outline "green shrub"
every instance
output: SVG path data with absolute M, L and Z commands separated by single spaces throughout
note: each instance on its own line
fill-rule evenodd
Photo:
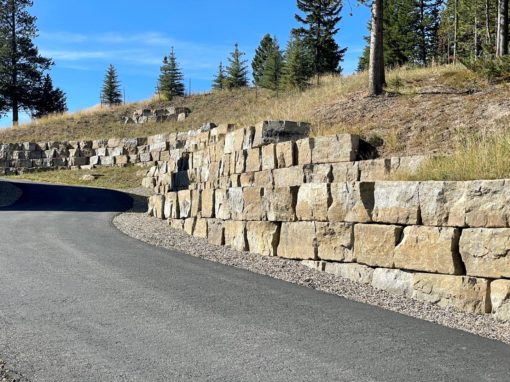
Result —
M 476 60 L 467 61 L 463 63 L 467 68 L 475 73 L 480 76 L 484 78 L 491 83 L 508 82 L 510 81 L 510 56 L 502 56 L 504 57 L 488 58 L 480 58 Z

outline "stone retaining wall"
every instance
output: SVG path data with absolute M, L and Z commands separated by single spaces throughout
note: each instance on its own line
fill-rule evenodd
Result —
M 302 261 L 308 266 L 395 293 L 478 314 L 492 313 L 501 320 L 510 320 L 510 181 L 434 182 L 396 182 L 387 180 L 394 170 L 416 170 L 425 157 L 356 160 L 366 156 L 358 136 L 348 135 L 312 138 L 291 134 L 293 123 L 286 122 L 280 130 L 267 134 L 268 126 L 278 122 L 266 122 L 250 128 L 231 130 L 225 125 L 200 134 L 184 149 L 171 152 L 171 160 L 161 162 L 151 168 L 143 182 L 144 186 L 154 189 L 157 194 L 150 198 L 149 213 L 157 218 L 166 219 L 173 228 L 183 229 L 191 235 L 208 239 L 211 243 L 266 256 L 277 256 Z

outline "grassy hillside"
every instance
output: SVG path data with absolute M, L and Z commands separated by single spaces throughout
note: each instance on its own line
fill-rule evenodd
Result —
M 382 139 L 384 143 L 380 151 L 384 155 L 452 152 L 466 141 L 504 131 L 510 126 L 510 87 L 506 85 L 488 85 L 461 66 L 449 66 L 418 69 L 405 68 L 388 72 L 388 94 L 378 98 L 367 98 L 365 90 L 367 82 L 366 73 L 345 77 L 328 77 L 323 79 L 321 85 L 313 87 L 301 93 L 284 93 L 277 96 L 271 91 L 249 89 L 213 93 L 175 100 L 172 106 L 187 106 L 193 110 L 187 122 L 123 126 L 119 121 L 137 108 L 166 106 L 156 101 L 148 101 L 107 109 L 96 109 L 42 119 L 15 129 L 5 129 L 0 132 L 0 142 L 90 139 L 109 137 L 130 137 L 197 128 L 205 122 L 234 123 L 240 126 L 250 125 L 265 119 L 286 119 L 312 122 L 313 134 L 320 135 L 341 132 L 357 133 L 374 142 Z

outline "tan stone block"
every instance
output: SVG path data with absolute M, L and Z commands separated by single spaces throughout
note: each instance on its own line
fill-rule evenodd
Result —
M 239 187 L 233 187 L 228 189 L 228 204 L 231 215 L 231 220 L 244 220 L 243 212 L 245 203 L 244 204 L 243 189 Z
M 421 218 L 424 225 L 433 226 L 455 226 L 464 227 L 466 213 L 464 203 L 463 203 L 466 185 L 466 182 L 453 182 L 431 181 L 429 182 L 421 182 L 419 186 L 419 193 Z
M 252 186 L 256 187 L 265 188 L 272 188 L 273 186 L 273 176 L 272 171 L 268 170 L 264 170 L 266 171 L 262 171 L 254 173 L 254 178 Z
M 169 219 L 175 219 L 179 217 L 179 213 L 178 196 L 176 192 L 170 192 L 165 195 L 164 211 L 163 212 L 164 218 Z
M 310 164 L 303 167 L 305 178 L 305 183 L 331 183 L 332 179 L 332 170 L 331 172 L 332 166 L 329 164 Z
M 349 162 L 355 161 L 356 159 L 359 146 L 359 137 L 354 135 L 344 134 L 338 135 L 318 137 L 313 138 L 312 145 L 312 164 L 322 163 Z
M 413 273 L 403 271 L 396 269 L 378 268 L 374 270 L 372 280 L 372 287 L 389 292 L 390 293 L 400 295 L 407 297 L 412 297 L 413 293 Z
M 226 177 L 230 176 L 230 166 L 231 158 L 232 154 L 224 154 L 220 162 L 219 172 L 219 176 L 222 177 Z
M 215 217 L 219 219 L 225 220 L 229 220 L 231 218 L 231 214 L 229 206 L 228 198 L 228 194 L 227 190 L 223 189 L 215 189 Z
M 324 271 L 326 272 L 360 284 L 371 284 L 373 276 L 374 269 L 364 265 L 353 263 L 337 263 L 323 262 Z
M 435 304 L 441 307 L 452 307 L 471 313 L 482 314 L 490 312 L 489 285 L 489 280 L 463 276 L 437 275 L 433 274 L 415 273 L 413 276 L 413 298 L 418 300 L 425 301 Z
M 501 228 L 495 229 L 474 228 L 472 229 L 463 229 L 460 241 L 460 252 L 466 268 L 467 275 L 491 278 L 501 278 L 503 277 L 510 278 L 510 229 Z
M 277 256 L 277 248 L 280 236 L 280 228 L 279 224 L 261 221 L 249 221 L 246 226 L 248 247 L 250 252 L 266 256 Z
M 375 160 L 370 160 L 362 161 L 358 162 L 359 168 L 360 177 L 360 181 L 384 181 L 388 179 L 391 169 L 391 159 L 377 159 Z
M 402 227 L 390 225 L 366 224 L 357 224 L 354 228 L 354 255 L 356 262 L 375 267 L 394 268 L 394 252 L 402 233 Z
M 492 312 L 497 319 L 504 321 L 510 321 L 510 280 L 494 280 L 490 285 Z
M 228 187 L 239 187 L 241 186 L 240 177 L 242 175 L 238 174 L 234 174 L 230 176 L 229 179 Z
M 194 231 L 196 222 L 196 218 L 189 218 L 184 220 L 184 230 L 188 235 L 192 236 Z
M 324 223 L 316 222 L 316 233 L 318 249 L 318 255 L 319 259 L 332 261 L 347 262 L 353 261 L 354 256 L 353 252 L 354 240 L 354 233 L 353 224 L 349 223 Z
M 257 221 L 266 220 L 266 210 L 264 202 L 263 195 L 264 190 L 265 189 L 261 188 L 248 187 L 243 189 L 243 196 L 244 208 L 242 216 L 243 220 L 250 220 Z
M 247 152 L 248 151 L 244 150 L 243 151 L 239 151 L 235 153 L 236 162 L 235 163 L 235 169 L 234 173 L 236 174 L 240 174 L 246 171 L 246 160 Z
M 296 141 L 297 159 L 297 163 L 298 165 L 302 165 L 311 164 L 312 162 L 312 139 L 310 138 L 307 138 Z
M 328 212 L 328 220 L 331 222 L 355 222 L 364 223 L 371 222 L 371 217 L 374 204 L 374 183 L 362 183 L 356 182 L 354 183 L 334 183 L 330 185 L 331 195 L 332 200 Z
M 299 187 L 296 209 L 296 215 L 298 220 L 309 221 L 327 221 L 328 216 L 329 198 L 330 200 L 329 191 L 329 186 L 326 184 L 304 184 Z
M 277 251 L 278 256 L 283 258 L 307 260 L 317 260 L 317 241 L 315 231 L 315 222 L 295 222 L 293 223 L 282 223 L 279 245 Z
M 162 195 L 154 195 L 149 198 L 149 210 L 148 212 L 149 216 L 153 216 L 159 219 L 163 219 L 164 217 L 164 209 L 165 197 Z
M 297 201 L 298 187 L 280 187 L 282 188 L 268 189 L 264 189 L 264 201 L 267 211 L 267 217 L 269 221 L 296 221 L 296 214 L 295 210 Z
M 225 245 L 229 246 L 233 249 L 240 251 L 247 251 L 246 228 L 246 223 L 242 221 L 233 221 L 229 220 L 224 222 Z
M 207 238 L 208 232 L 208 226 L 207 219 L 199 218 L 197 218 L 195 222 L 195 226 L 193 232 L 193 236 L 200 238 Z
M 275 169 L 277 165 L 276 156 L 276 145 L 274 144 L 270 144 L 262 147 L 262 170 L 271 170 Z
M 201 191 L 199 190 L 192 190 L 191 193 L 191 197 L 192 201 L 191 206 L 191 216 L 193 217 L 197 217 L 201 211 L 202 207 L 201 200 Z
M 184 220 L 178 219 L 170 219 L 169 221 L 169 225 L 170 225 L 172 229 L 183 230 L 184 228 Z
M 243 187 L 250 187 L 254 185 L 255 172 L 247 172 L 246 173 L 240 174 L 239 180 L 240 178 L 240 186 Z
M 208 242 L 211 244 L 220 246 L 225 244 L 223 221 L 218 219 L 208 219 L 207 226 L 208 231 L 207 236 Z
M 201 217 L 206 218 L 214 218 L 215 216 L 214 211 L 215 213 L 215 206 L 214 193 L 215 193 L 214 189 L 204 189 L 201 194 Z
M 243 145 L 245 134 L 245 128 L 240 128 L 242 129 L 237 129 L 230 132 L 226 133 L 225 138 L 224 154 L 229 154 L 243 150 Z
M 296 164 L 295 157 L 296 155 L 294 142 L 289 141 L 287 142 L 283 142 L 276 144 L 276 150 L 277 168 L 285 168 L 294 166 Z
M 376 182 L 374 188 L 374 207 L 372 215 L 372 221 L 380 223 L 415 225 L 420 224 L 419 186 L 419 182 Z
M 304 174 L 302 166 L 294 166 L 294 167 L 278 169 L 273 170 L 273 175 L 275 187 L 286 187 L 299 186 L 304 183 Z
M 250 149 L 246 151 L 246 162 L 245 171 L 247 172 L 251 172 L 260 171 L 261 169 L 261 152 L 260 148 L 253 148 L 255 149 Z
M 191 191 L 189 190 L 183 190 L 178 192 L 179 212 L 179 216 L 181 219 L 185 219 L 191 217 L 192 203 Z

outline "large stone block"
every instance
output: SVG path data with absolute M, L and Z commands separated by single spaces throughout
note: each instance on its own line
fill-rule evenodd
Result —
M 206 219 L 201 218 L 197 218 L 195 224 L 195 226 L 193 232 L 193 236 L 200 238 L 207 238 L 208 232 L 208 220 Z
M 206 218 L 214 218 L 215 216 L 215 206 L 214 193 L 215 193 L 214 189 L 203 189 L 201 195 L 201 217 Z
M 261 157 L 262 155 L 262 170 L 271 170 L 275 169 L 277 165 L 276 152 L 276 145 L 274 144 L 270 144 L 261 148 L 262 152 Z
M 215 189 L 215 217 L 219 219 L 225 220 L 229 220 L 231 218 L 231 214 L 229 206 L 228 195 L 227 190 L 223 189 Z
M 396 268 L 442 274 L 456 275 L 460 275 L 464 273 L 464 269 L 459 252 L 459 244 L 460 232 L 457 228 L 415 226 L 411 226 L 404 229 L 402 240 L 395 250 L 394 257 L 394 265 Z
M 433 226 L 456 226 L 463 227 L 465 224 L 465 210 L 462 201 L 464 197 L 466 182 L 452 182 L 430 181 L 428 182 L 421 182 L 419 186 L 419 193 L 421 218 L 424 225 Z
M 282 223 L 280 238 L 280 240 L 277 251 L 279 257 L 292 259 L 311 260 L 317 260 L 317 242 L 315 228 L 315 222 L 295 222 L 293 223 Z
M 261 169 L 261 152 L 260 148 L 253 148 L 255 149 L 251 149 L 247 150 L 245 171 L 248 172 L 253 172 L 260 171 Z
M 316 222 L 316 233 L 318 249 L 318 258 L 322 260 L 326 260 L 344 262 L 349 262 L 353 261 L 354 233 L 353 224 L 349 223 L 324 223 Z
M 182 219 L 186 219 L 191 217 L 192 202 L 191 191 L 189 190 L 182 190 L 178 192 L 179 212 L 179 217 Z
M 243 145 L 245 134 L 245 129 L 241 128 L 242 129 L 237 129 L 227 133 L 225 137 L 225 141 L 224 152 L 226 154 L 231 154 L 235 152 L 241 151 L 243 149 Z
M 283 142 L 276 144 L 276 150 L 277 168 L 285 168 L 294 166 L 296 163 L 295 156 L 296 158 L 295 146 L 294 142 L 290 141 L 286 142 Z
M 472 229 L 463 229 L 460 241 L 460 252 L 466 268 L 467 275 L 473 276 L 493 278 L 501 278 L 503 277 L 510 278 L 510 229 L 501 228 L 499 229 L 491 229 L 476 228 Z
M 300 165 L 304 165 L 311 164 L 312 162 L 312 145 L 313 139 L 309 138 L 305 138 L 297 141 L 296 142 L 297 160 L 297 164 Z
M 272 188 L 274 183 L 272 171 L 268 170 L 264 170 L 266 171 L 261 171 L 254 173 L 253 183 L 252 186 L 262 188 Z
M 235 166 L 234 173 L 236 174 L 240 174 L 246 171 L 246 162 L 247 152 L 248 151 L 244 150 L 243 151 L 239 151 L 235 153 Z
M 179 218 L 178 194 L 174 192 L 170 192 L 165 195 L 164 212 L 164 218 L 169 219 L 174 219 Z
M 492 312 L 497 319 L 504 321 L 510 321 L 510 280 L 494 280 L 490 285 Z
M 331 193 L 331 204 L 328 211 L 328 220 L 332 222 L 349 222 L 364 223 L 371 222 L 372 211 L 374 206 L 374 183 L 357 183 L 334 183 L 330 185 Z
M 302 166 L 294 166 L 294 167 L 278 169 L 273 170 L 273 175 L 275 187 L 286 187 L 299 186 L 304 183 L 304 174 Z
M 324 163 L 347 162 L 351 162 L 356 160 L 359 146 L 359 137 L 354 135 L 344 134 L 339 135 L 319 137 L 313 138 L 312 145 L 312 163 Z
M 345 182 L 355 182 L 360 180 L 359 167 L 359 162 L 342 162 L 338 163 L 332 163 L 332 182 L 338 183 Z
M 286 221 L 290 222 L 296 220 L 296 214 L 295 210 L 297 201 L 298 187 L 280 187 L 282 188 L 268 189 L 264 189 L 264 204 L 267 210 L 267 219 L 270 221 Z
M 246 228 L 246 223 L 242 221 L 225 221 L 224 225 L 225 245 L 229 246 L 233 249 L 240 251 L 247 251 Z
M 374 189 L 374 207 L 372 217 L 372 221 L 380 223 L 415 225 L 420 224 L 419 182 L 376 182 Z
M 371 284 L 373 277 L 374 269 L 364 265 L 353 263 L 337 263 L 323 262 L 324 272 L 332 274 L 350 280 L 357 283 L 364 284 Z
M 328 215 L 328 209 L 330 201 L 329 187 L 328 184 L 304 184 L 299 187 L 296 208 L 296 215 L 298 220 L 309 221 L 327 221 Z
M 310 164 L 304 166 L 304 170 L 305 180 L 306 183 L 332 183 L 332 166 L 329 164 Z
M 246 226 L 248 247 L 250 252 L 266 256 L 277 256 L 277 248 L 280 237 L 280 225 L 272 222 L 253 221 L 249 221 Z
M 415 273 L 413 276 L 413 293 L 412 297 L 415 299 L 432 303 L 442 307 L 453 307 L 466 312 L 473 313 L 482 314 L 490 312 L 489 285 L 489 281 L 484 279 L 479 279 L 471 277 L 461 276 L 438 275 L 421 273 Z
M 360 181 L 382 181 L 387 180 L 391 170 L 391 159 L 376 159 L 374 160 L 359 161 L 359 165 Z
M 236 220 L 244 220 L 243 212 L 245 203 L 244 204 L 243 189 L 240 187 L 233 187 L 228 189 L 228 202 L 229 208 L 231 215 L 231 219 Z
M 242 217 L 244 218 L 241 220 L 258 221 L 266 220 L 266 209 L 264 203 L 263 195 L 264 189 L 262 188 L 247 187 L 243 189 L 243 196 L 244 208 Z
M 163 219 L 164 217 L 164 209 L 165 197 L 162 195 L 152 195 L 149 199 L 149 209 L 148 214 L 155 217 L 159 219 Z
M 192 202 L 191 209 L 191 216 L 194 217 L 198 217 L 200 213 L 202 208 L 201 197 L 201 191 L 199 190 L 192 190 L 191 193 L 191 198 Z
M 184 230 L 188 235 L 192 236 L 194 233 L 196 221 L 196 218 L 188 218 L 184 220 Z
M 207 219 L 207 238 L 209 243 L 215 245 L 221 246 L 225 244 L 223 221 L 218 219 Z
M 376 268 L 373 273 L 372 284 L 374 288 L 387 291 L 387 292 L 408 297 L 413 297 L 413 275 L 414 274 L 396 269 Z
M 391 225 L 363 224 L 357 224 L 354 228 L 354 256 L 357 262 L 371 266 L 377 267 L 394 268 L 394 252 L 402 234 L 403 227 Z
M 255 126 L 255 134 L 254 136 L 253 147 L 259 147 L 270 144 L 295 140 L 308 136 L 310 129 L 310 125 L 302 122 L 282 121 L 265 121 Z

